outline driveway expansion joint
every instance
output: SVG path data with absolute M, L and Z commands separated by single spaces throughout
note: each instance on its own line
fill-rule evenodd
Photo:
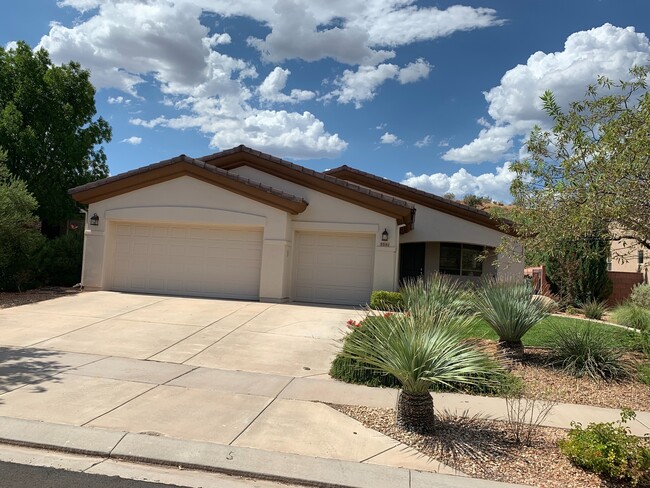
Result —
M 237 441 L 262 415 L 279 397 L 282 393 L 295 379 L 295 377 L 290 379 L 290 380 L 272 399 L 251 421 L 247 424 L 245 428 L 240 431 L 235 438 L 230 441 L 229 445 L 233 445 Z

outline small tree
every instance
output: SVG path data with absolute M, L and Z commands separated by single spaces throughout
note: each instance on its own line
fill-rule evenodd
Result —
M 527 144 L 529 158 L 512 164 L 516 177 L 511 186 L 516 205 L 510 216 L 527 249 L 545 252 L 586 237 L 613 240 L 629 237 L 650 250 L 650 94 L 646 90 L 650 67 L 633 67 L 630 81 L 614 81 L 601 76 L 595 85 L 589 86 L 584 99 L 571 103 L 568 111 L 564 113 L 549 90 L 541 97 L 544 109 L 554 122 L 553 130 L 545 131 L 538 127 L 534 129 Z M 594 229 L 599 229 L 600 233 L 594 236 Z M 589 251 L 598 254 L 598 248 Z
M 43 244 L 44 239 L 38 229 L 38 219 L 33 215 L 38 205 L 35 199 L 27 189 L 25 182 L 12 176 L 5 164 L 6 153 L 0 150 L 0 290 L 7 290 L 20 289 L 34 278 L 31 260 L 36 252 Z
M 557 247 L 544 255 L 540 264 L 545 264 L 547 277 L 553 293 L 559 295 L 564 304 L 569 305 L 580 306 L 589 300 L 601 301 L 606 299 L 612 292 L 612 283 L 607 272 L 607 260 L 609 253 L 609 241 L 599 237 L 560 242 Z

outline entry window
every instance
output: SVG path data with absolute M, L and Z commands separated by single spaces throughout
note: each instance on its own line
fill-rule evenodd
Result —
M 639 250 L 638 253 L 638 262 L 639 264 L 643 264 L 644 262 L 644 252 L 643 250 Z
M 484 251 L 484 246 L 454 243 L 440 243 L 440 261 L 439 272 L 443 274 L 469 276 L 482 276 L 483 263 L 480 259 L 481 255 Z

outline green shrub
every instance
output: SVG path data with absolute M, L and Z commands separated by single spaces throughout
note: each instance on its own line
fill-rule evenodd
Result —
M 576 315 L 580 313 L 581 311 L 581 310 L 571 305 L 570 305 L 565 308 L 565 312 L 570 315 Z
M 5 165 L 6 153 L 0 149 L 0 291 L 20 291 L 37 285 L 36 268 L 33 257 L 43 244 L 45 239 L 38 230 L 38 220 L 34 214 L 38 205 L 35 198 L 28 190 L 25 182 L 13 176 Z
M 578 377 L 587 376 L 593 379 L 602 379 L 607 380 L 624 378 L 630 375 L 630 366 L 622 357 L 622 350 L 612 347 L 609 342 L 609 338 L 601 327 L 588 327 L 570 326 L 554 324 L 552 334 L 547 344 L 552 350 L 551 364 L 558 366 L 569 374 Z
M 650 310 L 638 306 L 630 303 L 626 303 L 616 307 L 612 312 L 612 317 L 615 323 L 640 330 L 646 330 L 650 328 Z
M 603 315 L 607 312 L 608 308 L 605 301 L 600 301 L 593 299 L 588 299 L 582 304 L 581 309 L 582 312 L 587 318 L 597 320 L 602 320 Z
M 650 284 L 638 284 L 633 288 L 629 298 L 629 300 L 632 304 L 646 309 L 650 309 Z
M 587 470 L 607 477 L 611 479 L 628 482 L 633 486 L 648 486 L 650 482 L 650 450 L 647 439 L 641 439 L 631 435 L 628 428 L 624 426 L 626 422 L 635 418 L 635 413 L 628 409 L 624 409 L 621 414 L 621 420 L 617 422 L 601 423 L 591 423 L 584 429 L 580 423 L 572 422 L 572 427 L 566 439 L 560 442 L 560 449 L 574 464 Z
M 65 286 L 72 286 L 80 282 L 81 276 L 83 253 L 83 231 L 78 230 L 46 242 L 37 257 L 38 267 L 41 274 L 43 283 L 50 285 Z
M 398 388 L 400 385 L 399 381 L 393 376 L 371 368 L 368 365 L 351 358 L 345 357 L 339 354 L 332 363 L 329 373 L 331 377 L 348 383 L 359 384 L 374 387 L 393 387 Z
M 642 364 L 639 368 L 638 373 L 638 377 L 641 382 L 648 386 L 650 386 L 650 363 L 647 362 Z
M 404 304 L 402 294 L 398 292 L 379 290 L 371 292 L 370 308 L 376 310 L 387 310 L 402 311 L 404 308 Z

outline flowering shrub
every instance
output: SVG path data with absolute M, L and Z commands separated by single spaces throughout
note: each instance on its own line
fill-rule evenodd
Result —
M 363 321 L 358 321 L 358 322 L 352 319 L 349 319 L 346 324 L 349 329 L 351 329 L 356 328 L 361 326 Z
M 576 465 L 593 472 L 604 475 L 612 479 L 628 481 L 631 486 L 650 486 L 650 447 L 647 439 L 641 439 L 632 435 L 624 424 L 635 418 L 636 413 L 629 409 L 623 409 L 620 422 L 591 423 L 584 429 L 580 423 L 573 422 L 566 440 L 560 441 L 560 449 Z

